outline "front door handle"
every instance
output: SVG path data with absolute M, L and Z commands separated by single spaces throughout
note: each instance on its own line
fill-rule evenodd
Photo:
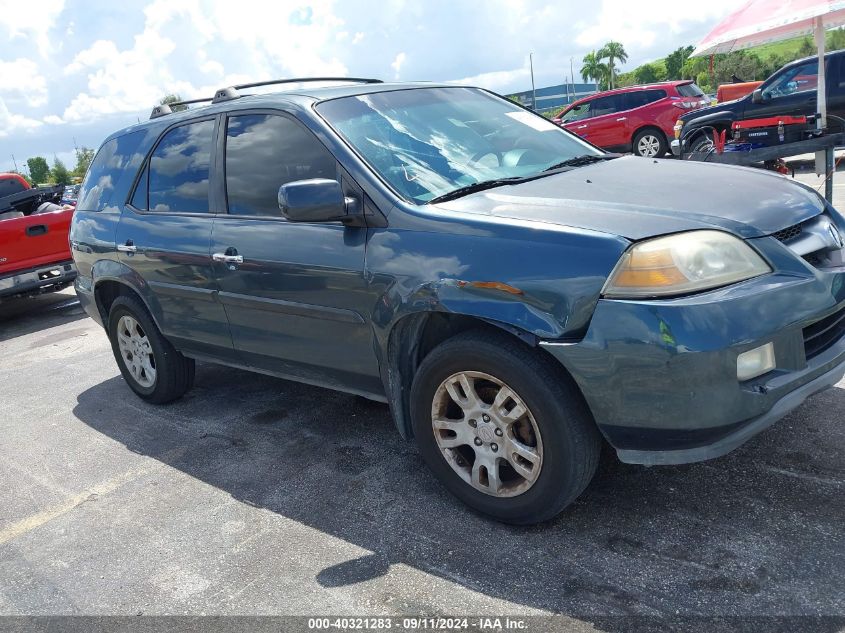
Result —
M 230 263 L 243 263 L 243 256 L 239 255 L 229 255 L 225 253 L 213 253 L 212 256 L 213 261 L 217 262 Z
M 576 126 L 576 129 L 583 129 L 587 128 L 587 125 L 586 124 L 582 125 Z
M 26 228 L 26 235 L 31 237 L 43 235 L 47 233 L 48 229 L 46 225 L 42 224 L 33 225 Z
M 617 122 L 622 122 L 626 120 L 627 120 L 626 117 L 621 117 L 616 119 Z

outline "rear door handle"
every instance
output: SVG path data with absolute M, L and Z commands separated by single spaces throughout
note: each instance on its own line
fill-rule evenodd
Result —
M 127 239 L 125 243 L 117 245 L 117 250 L 121 252 L 135 253 L 137 250 L 137 246 L 134 245 L 133 240 Z
M 43 235 L 48 232 L 48 227 L 42 223 L 37 225 L 33 225 L 26 228 L 26 235 L 31 237 Z
M 212 256 L 213 261 L 217 262 L 230 263 L 243 263 L 243 256 L 239 255 L 228 255 L 224 253 L 213 253 Z
M 618 122 L 622 122 L 626 120 L 626 117 L 621 117 L 616 119 L 617 121 Z

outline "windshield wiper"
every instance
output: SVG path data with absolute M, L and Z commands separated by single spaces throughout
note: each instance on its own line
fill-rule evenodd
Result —
M 597 162 L 617 158 L 621 155 L 617 154 L 607 153 L 608 154 L 594 155 L 588 155 L 590 154 L 581 155 L 565 160 L 546 168 L 542 171 L 548 172 L 567 167 L 578 167 L 588 165 Z
M 532 178 L 518 177 L 507 177 L 482 181 L 463 186 L 429 200 L 427 204 L 434 204 L 459 198 L 469 194 L 497 187 L 508 184 L 513 184 L 526 181 Z

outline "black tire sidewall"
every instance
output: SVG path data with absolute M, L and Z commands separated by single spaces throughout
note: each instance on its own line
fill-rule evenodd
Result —
M 574 425 L 583 424 L 584 420 L 575 418 L 585 415 L 579 402 L 544 384 L 544 373 L 537 370 L 535 363 L 522 357 L 504 354 L 493 346 L 479 342 L 462 346 L 445 344 L 428 356 L 415 377 L 412 392 L 412 420 L 416 441 L 423 458 L 435 474 L 451 492 L 469 506 L 503 521 L 514 523 L 532 523 L 550 518 L 582 491 L 574 467 L 575 460 L 583 459 L 572 439 L 572 433 L 579 431 Z M 539 430 L 543 445 L 543 462 L 539 477 L 532 487 L 518 496 L 501 498 L 491 496 L 477 490 L 463 480 L 446 461 L 437 445 L 431 424 L 431 404 L 436 389 L 447 377 L 462 371 L 474 371 L 486 373 L 499 379 L 516 392 L 532 413 Z
M 109 314 L 109 320 L 108 333 L 114 355 L 121 373 L 130 388 L 142 397 L 148 398 L 155 395 L 162 382 L 162 371 L 166 371 L 165 365 L 167 357 L 159 331 L 145 310 L 137 305 L 136 301 L 129 299 L 117 298 L 111 308 Z M 122 316 L 130 316 L 138 322 L 144 331 L 151 345 L 156 364 L 156 379 L 152 387 L 145 387 L 139 384 L 131 374 L 128 369 L 120 351 L 117 338 L 117 324 Z
M 654 156 L 645 158 L 659 158 L 666 155 L 669 148 L 666 138 L 662 131 L 652 128 L 648 128 L 640 131 L 635 135 L 632 144 L 632 151 L 636 156 L 645 157 L 638 153 L 637 148 L 640 140 L 645 136 L 651 135 L 657 138 L 659 143 L 659 148 L 658 153 Z

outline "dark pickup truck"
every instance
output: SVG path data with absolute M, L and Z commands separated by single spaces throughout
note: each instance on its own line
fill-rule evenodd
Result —
M 13 173 L 0 173 L 0 301 L 15 296 L 58 290 L 68 286 L 76 276 L 76 270 L 71 257 L 68 240 L 68 232 L 73 210 L 59 205 L 64 187 L 60 185 L 32 188 L 20 175 Z
M 675 127 L 675 139 L 671 144 L 672 153 L 678 156 L 700 152 L 712 142 L 714 131 L 719 134 L 724 131 L 728 138 L 745 124 L 765 123 L 770 120 L 769 127 L 776 126 L 781 122 L 804 118 L 809 129 L 815 127 L 814 118 L 817 112 L 818 57 L 810 57 L 789 63 L 772 75 L 755 90 L 741 98 L 688 112 L 680 116 Z M 830 52 L 825 56 L 826 90 L 828 130 L 836 133 L 845 129 L 845 50 Z M 749 138 L 756 145 L 768 146 L 774 143 L 789 141 L 783 134 L 764 135 L 760 133 Z

